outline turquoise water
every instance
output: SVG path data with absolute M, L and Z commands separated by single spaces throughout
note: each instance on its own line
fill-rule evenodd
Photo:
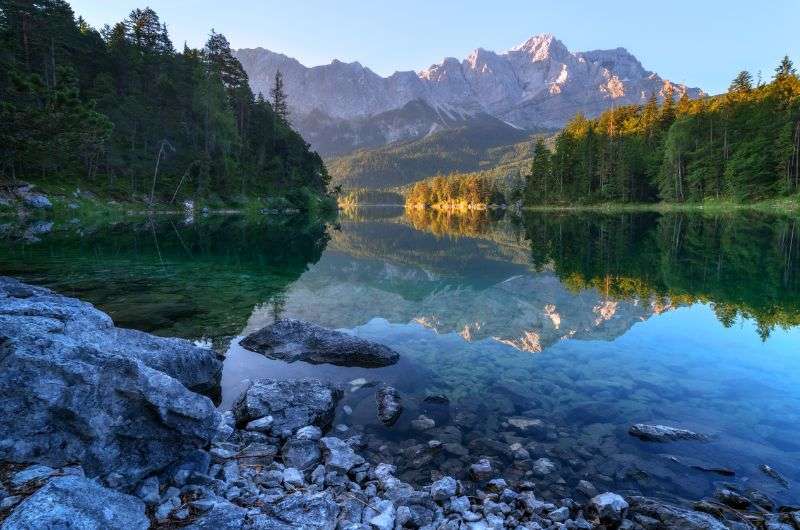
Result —
M 404 479 L 422 483 L 446 473 L 463 477 L 468 464 L 486 455 L 509 480 L 533 480 L 542 494 L 569 494 L 582 478 L 603 489 L 696 499 L 708 494 L 722 481 L 758 489 L 782 503 L 800 502 L 800 278 L 797 221 L 744 214 L 724 217 L 688 215 L 534 215 L 523 219 L 405 217 L 401 212 L 365 212 L 327 224 L 300 219 L 281 224 L 253 224 L 237 218 L 137 220 L 88 228 L 66 223 L 31 237 L 23 227 L 7 224 L 0 249 L 0 271 L 89 300 L 110 313 L 118 324 L 212 343 L 226 355 L 220 407 L 228 407 L 249 378 L 313 376 L 342 382 L 347 391 L 335 423 L 342 437 L 361 433 L 369 459 L 396 462 Z M 399 364 L 379 370 L 272 361 L 238 347 L 237 339 L 278 317 L 301 318 L 390 345 L 402 355 Z M 709 434 L 711 442 L 644 443 L 626 434 L 631 423 L 663 423 Z M 376 421 L 373 382 L 393 383 L 404 396 L 405 412 L 392 429 Z M 532 432 L 520 433 L 507 420 L 519 417 L 542 420 Z M 774 467 L 791 482 L 786 488 L 758 470 L 763 463 Z M 411 423 L 422 413 L 436 421 L 435 428 L 418 432 Z M 555 465 L 544 475 L 532 464 L 545 457 Z M 425 403 L 425 396 L 446 395 L 449 405 Z M 727 468 L 735 475 L 725 476 L 691 467 Z M 429 449 L 431 439 L 445 443 L 444 449 Z

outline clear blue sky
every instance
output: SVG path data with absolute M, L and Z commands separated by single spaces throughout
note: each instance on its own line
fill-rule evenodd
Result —
M 295 57 L 308 66 L 329 63 L 334 57 L 347 62 L 356 60 L 385 76 L 396 70 L 420 70 L 448 55 L 462 58 L 477 46 L 501 52 L 538 33 L 551 32 L 574 51 L 623 46 L 636 55 L 645 67 L 677 82 L 700 87 L 713 94 L 723 91 L 741 68 L 769 77 L 781 57 L 787 53 L 800 66 L 800 0 L 691 0 L 651 1 L 613 0 L 605 2 L 569 0 L 370 0 L 227 0 L 72 0 L 73 9 L 97 27 L 121 20 L 132 8 L 150 5 L 168 26 L 175 45 L 201 46 L 211 28 L 226 35 L 234 47 L 263 47 Z

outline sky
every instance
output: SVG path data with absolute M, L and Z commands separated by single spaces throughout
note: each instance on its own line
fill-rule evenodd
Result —
M 329 63 L 334 58 L 347 62 L 357 61 L 384 76 L 398 70 L 420 70 L 448 56 L 463 58 L 477 47 L 503 52 L 537 33 L 552 33 L 572 51 L 625 47 L 640 60 L 645 68 L 673 81 L 699 87 L 712 94 L 723 92 L 737 73 L 745 68 L 768 79 L 781 58 L 787 53 L 800 67 L 800 0 L 692 0 L 671 0 L 667 2 L 612 0 L 605 2 L 570 0 L 364 0 L 227 0 L 71 0 L 74 11 L 96 27 L 121 20 L 134 8 L 150 5 L 166 23 L 177 49 L 185 42 L 194 47 L 202 46 L 212 28 L 226 35 L 234 48 L 262 47 L 294 57 L 307 66 Z

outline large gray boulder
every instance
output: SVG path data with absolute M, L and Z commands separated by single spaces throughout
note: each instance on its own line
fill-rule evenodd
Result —
M 52 479 L 35 493 L 18 505 L 2 524 L 1 530 L 35 529 L 40 530 L 72 529 L 89 530 L 144 530 L 150 527 L 150 523 L 145 513 L 145 504 L 138 498 L 105 488 L 93 481 L 79 476 L 65 476 Z
M 0 277 L 0 315 L 5 317 L 1 332 L 32 335 L 40 331 L 36 323 L 45 319 L 53 323 L 53 328 L 46 334 L 49 339 L 66 347 L 80 346 L 93 348 L 103 353 L 134 358 L 139 360 L 149 367 L 162 372 L 176 379 L 192 391 L 204 392 L 218 388 L 223 363 L 214 352 L 205 348 L 200 348 L 183 339 L 158 337 L 144 332 L 115 327 L 110 317 L 90 304 L 76 299 L 59 295 L 47 289 L 24 284 L 12 278 Z M 36 328 L 25 332 L 32 326 Z
M 101 338 L 103 331 L 112 334 L 114 329 L 107 316 L 86 304 L 3 278 L 0 282 L 0 411 L 0 460 L 38 463 L 57 467 L 80 462 L 89 477 L 106 477 L 113 474 L 113 481 L 123 485 L 132 485 L 139 480 L 168 466 L 193 450 L 206 446 L 222 432 L 222 418 L 208 398 L 190 391 L 177 379 L 152 367 L 137 355 L 134 347 L 128 356 L 121 344 L 110 348 L 110 337 Z M 165 360 L 160 364 L 177 368 L 187 362 L 183 360 L 172 364 Z M 167 357 L 172 352 L 164 346 L 160 352 Z
M 260 353 L 271 358 L 291 362 L 300 360 L 313 364 L 330 364 L 351 367 L 382 367 L 395 364 L 399 358 L 399 354 L 387 347 L 352 335 L 327 329 L 304 321 L 284 319 L 251 334 L 239 342 L 244 349 Z
M 336 405 L 343 395 L 342 390 L 335 385 L 315 379 L 285 380 L 263 379 L 255 382 L 239 396 L 233 406 L 233 411 L 237 424 L 243 426 L 255 419 L 272 416 L 273 420 L 269 427 L 269 432 L 274 436 L 288 438 L 301 427 L 312 425 L 322 428 L 329 426 L 334 417 Z

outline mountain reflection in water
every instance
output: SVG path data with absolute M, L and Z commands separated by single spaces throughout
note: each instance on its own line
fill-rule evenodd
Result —
M 800 502 L 800 443 L 800 331 L 800 236 L 796 219 L 758 215 L 621 214 L 617 215 L 536 213 L 519 220 L 493 212 L 472 212 L 466 217 L 383 208 L 374 215 L 366 208 L 329 225 L 309 220 L 254 225 L 235 218 L 174 222 L 166 219 L 87 228 L 59 224 L 33 238 L 6 222 L 0 254 L 0 271 L 94 302 L 122 324 L 162 334 L 211 340 L 226 353 L 222 407 L 228 406 L 250 378 L 315 376 L 343 383 L 348 391 L 335 422 L 348 427 L 342 437 L 361 433 L 368 459 L 396 463 L 403 479 L 422 483 L 446 473 L 462 478 L 469 463 L 487 455 L 508 480 L 532 479 L 544 497 L 572 492 L 580 479 L 591 480 L 598 488 L 694 499 L 709 494 L 720 477 L 691 467 L 727 467 L 737 474 L 724 479 L 761 490 L 782 503 Z M 238 347 L 238 338 L 278 317 L 301 318 L 390 345 L 402 355 L 398 365 L 373 370 L 273 361 Z M 647 444 L 627 435 L 629 425 L 640 422 L 668 424 L 714 435 L 710 443 Z M 406 409 L 396 426 L 388 429 L 376 420 L 373 382 L 389 382 L 402 392 Z M 758 470 L 767 463 L 791 480 L 785 489 Z M 411 422 L 423 413 L 437 423 L 433 429 L 418 431 Z M 447 396 L 449 405 L 426 403 L 423 398 L 432 394 Z M 542 421 L 534 429 L 519 429 L 519 418 Z M 533 464 L 544 457 L 554 464 L 550 473 Z M 428 451 L 431 439 L 442 441 L 442 450 Z M 368 384 L 349 384 L 362 377 Z

